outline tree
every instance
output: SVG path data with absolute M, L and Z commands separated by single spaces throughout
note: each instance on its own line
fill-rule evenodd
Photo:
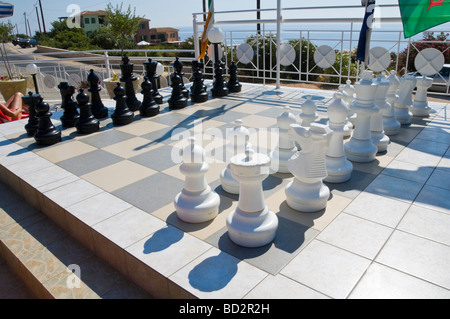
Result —
M 2 43 L 2 48 L 0 49 L 1 53 L 8 75 L 9 78 L 13 78 L 13 74 L 10 66 L 7 54 L 7 50 L 5 46 L 5 42 L 9 40 L 12 35 L 13 28 L 14 28 L 12 24 L 8 22 L 9 23 L 0 23 L 0 39 Z
M 110 2 L 107 6 L 105 19 L 108 25 L 109 30 L 117 39 L 119 43 L 121 50 L 121 55 L 123 56 L 126 45 L 130 38 L 132 39 L 138 30 L 140 18 L 135 16 L 135 8 L 133 13 L 129 4 L 127 11 L 123 11 L 123 3 L 122 3 L 114 8 Z

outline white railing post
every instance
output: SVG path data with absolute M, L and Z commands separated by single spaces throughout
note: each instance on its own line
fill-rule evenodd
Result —
M 105 58 L 105 62 L 106 74 L 107 78 L 111 78 L 111 73 L 109 57 L 108 52 L 105 51 L 105 55 L 104 53 Z
M 277 50 L 276 54 L 277 64 L 276 88 L 277 90 L 280 89 L 281 71 L 281 66 L 280 62 L 281 54 L 280 50 L 281 42 L 281 22 L 282 18 L 281 11 L 281 0 L 277 0 Z
M 197 19 L 197 15 L 195 14 L 193 14 L 193 29 L 194 43 L 195 55 L 195 59 L 197 59 L 200 55 L 199 41 L 198 30 Z

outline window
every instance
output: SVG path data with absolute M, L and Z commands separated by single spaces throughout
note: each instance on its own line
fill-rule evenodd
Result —
M 92 18 L 91 19 L 91 23 L 94 24 L 96 23 L 96 18 L 94 17 Z
M 145 24 L 139 24 L 139 29 L 144 30 L 145 28 Z
M 89 18 L 85 18 L 85 20 L 84 18 L 85 24 L 90 24 L 90 19 Z

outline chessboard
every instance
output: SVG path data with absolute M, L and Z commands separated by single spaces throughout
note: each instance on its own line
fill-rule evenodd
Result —
M 205 274 L 199 269 L 188 274 L 169 267 L 163 259 L 178 258 L 174 255 L 161 255 L 159 261 L 148 261 L 156 271 L 175 282 L 193 295 L 207 297 L 223 290 L 236 273 L 241 261 L 257 270 L 247 280 L 258 282 L 268 274 L 275 276 L 285 267 L 351 203 L 415 137 L 427 124 L 428 119 L 417 121 L 408 127 L 404 127 L 397 136 L 392 137 L 386 153 L 376 155 L 376 160 L 370 163 L 355 163 L 351 180 L 340 184 L 326 184 L 332 192 L 326 208 L 316 213 L 304 213 L 292 210 L 286 203 L 285 187 L 293 178 L 292 174 L 272 173 L 263 182 L 263 190 L 267 206 L 278 215 L 279 225 L 274 243 L 258 248 L 244 248 L 233 243 L 227 235 L 226 218 L 236 207 L 240 196 L 227 193 L 221 187 L 220 174 L 227 164 L 227 134 L 235 125 L 235 121 L 240 119 L 251 132 L 250 142 L 256 152 L 268 154 L 278 143 L 277 118 L 288 106 L 300 123 L 301 106 L 309 97 L 317 105 L 318 123 L 327 124 L 327 105 L 333 101 L 334 91 L 284 87 L 278 90 L 271 86 L 244 84 L 241 93 L 234 93 L 222 98 L 210 98 L 207 102 L 194 104 L 190 102 L 186 108 L 178 110 L 170 110 L 166 102 L 170 96 L 170 87 L 159 91 L 165 98 L 158 116 L 142 118 L 137 110 L 133 123 L 122 126 L 114 126 L 110 117 L 100 120 L 100 131 L 86 135 L 78 134 L 75 128 L 63 128 L 59 120 L 63 110 L 58 110 L 52 114 L 52 121 L 62 133 L 62 141 L 51 146 L 38 146 L 33 138 L 26 135 L 25 130 L 10 134 L 4 134 L 7 139 L 38 156 L 43 164 L 40 169 L 40 161 L 35 161 L 33 171 L 42 170 L 42 175 L 56 167 L 61 182 L 69 179 L 86 182 L 97 190 L 90 195 L 71 194 L 71 186 L 54 189 L 42 185 L 40 189 L 49 199 L 53 196 L 67 197 L 64 209 L 113 242 L 133 255 L 157 253 L 167 251 L 187 236 L 216 249 L 222 254 L 233 257 L 234 262 L 224 262 L 227 258 L 219 258 L 220 262 L 211 266 L 218 271 L 215 275 L 211 269 Z M 207 182 L 220 197 L 219 214 L 214 220 L 200 224 L 185 223 L 178 218 L 173 203 L 175 196 L 183 189 L 184 177 L 180 172 L 181 157 L 180 152 L 193 135 L 204 148 L 209 169 L 206 175 Z M 136 221 L 141 217 L 137 212 L 149 214 L 159 221 L 157 225 L 143 230 L 127 227 L 130 221 L 117 213 L 134 208 Z M 124 257 L 100 252 L 120 268 Z M 103 100 L 111 116 L 115 104 L 114 100 Z M 201 245 L 191 244 L 184 249 L 205 252 Z M 226 295 L 241 298 L 246 292 L 241 295 L 237 292 Z M 58 101 L 48 102 L 52 106 L 58 108 Z M 143 231 L 147 237 L 144 242 L 140 236 Z M 139 100 L 143 95 L 137 94 Z M 212 265 L 204 265 L 205 269 Z

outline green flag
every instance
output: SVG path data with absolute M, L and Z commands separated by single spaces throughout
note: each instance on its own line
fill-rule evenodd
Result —
M 406 39 L 420 33 L 436 26 L 450 21 L 450 2 L 445 0 L 399 0 L 400 10 L 404 28 L 404 35 Z

